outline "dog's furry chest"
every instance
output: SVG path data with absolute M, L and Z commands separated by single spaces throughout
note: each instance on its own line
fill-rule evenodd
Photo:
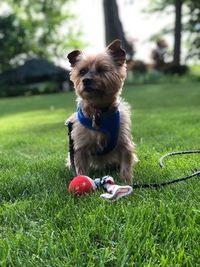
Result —
M 101 132 L 90 129 L 82 125 L 79 121 L 77 117 L 77 113 L 74 113 L 68 120 L 68 122 L 72 122 L 73 124 L 72 138 L 74 143 L 74 150 L 77 151 L 81 149 L 87 150 L 88 153 L 93 155 L 97 153 L 99 151 L 103 151 L 107 146 L 109 142 L 108 137 L 107 135 Z M 120 114 L 120 124 L 118 138 L 116 146 L 116 147 L 117 148 L 112 150 L 116 152 L 118 147 L 122 147 L 126 146 L 127 142 L 130 143 L 131 138 L 130 127 L 131 123 L 130 116 L 129 107 L 126 102 L 122 101 L 121 101 L 119 106 Z
M 91 153 L 95 153 L 97 151 L 101 150 L 106 146 L 107 142 L 107 136 L 103 133 L 89 129 L 83 126 L 77 121 L 74 126 L 73 133 L 72 133 L 74 141 L 74 146 L 75 150 L 77 150 L 81 147 L 85 147 L 85 148 L 90 150 Z

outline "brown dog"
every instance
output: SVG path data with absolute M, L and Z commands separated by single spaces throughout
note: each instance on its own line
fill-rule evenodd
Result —
M 80 51 L 76 50 L 67 55 L 72 68 L 71 73 L 71 80 L 74 85 L 77 97 L 78 107 L 78 111 L 71 116 L 66 122 L 73 122 L 72 138 L 74 142 L 74 161 L 76 170 L 78 175 L 88 175 L 89 168 L 100 169 L 114 164 L 120 166 L 120 178 L 130 183 L 132 180 L 132 167 L 137 161 L 137 157 L 135 153 L 135 146 L 132 141 L 131 132 L 131 123 L 129 107 L 127 103 L 123 101 L 120 97 L 124 81 L 126 77 L 126 70 L 125 51 L 121 48 L 121 44 L 120 40 L 114 40 L 105 50 L 105 52 L 94 55 L 86 55 Z

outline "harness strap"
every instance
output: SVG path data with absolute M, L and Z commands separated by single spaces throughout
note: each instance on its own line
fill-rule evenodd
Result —
M 83 113 L 83 112 L 79 105 L 77 112 L 77 117 L 79 121 L 83 126 L 92 130 L 104 133 L 107 137 L 107 146 L 102 149 L 104 150 L 100 150 L 96 152 L 96 155 L 101 156 L 99 155 L 104 155 L 110 152 L 114 149 L 117 144 L 119 132 L 120 124 L 120 113 L 118 109 L 108 114 L 103 115 L 99 116 L 95 122 L 95 128 L 94 125 L 94 118 L 86 117 Z

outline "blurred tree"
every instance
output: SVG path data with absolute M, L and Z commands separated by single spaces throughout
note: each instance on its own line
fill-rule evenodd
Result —
M 122 45 L 124 49 L 125 49 L 127 54 L 128 60 L 131 60 L 134 54 L 134 48 L 133 44 L 126 39 L 123 28 L 122 24 L 119 17 L 118 6 L 116 0 L 103 0 L 104 19 L 105 23 L 105 37 L 106 45 L 107 45 L 116 39 L 120 39 L 122 41 Z
M 9 15 L 4 17 L 0 17 L 0 68 L 0 72 L 9 69 L 12 64 L 12 60 L 19 55 L 22 55 L 23 53 L 27 53 L 30 51 L 29 50 L 27 42 L 24 42 L 25 37 L 26 33 L 26 30 L 22 24 L 16 24 L 16 17 L 13 13 Z
M 188 32 L 189 36 L 188 40 L 189 46 L 188 57 L 195 57 L 200 59 L 200 5 L 200 1 L 198 0 L 151 0 L 151 6 L 149 11 L 154 12 L 163 12 L 166 8 L 170 6 L 174 7 L 175 13 L 174 36 L 174 43 L 173 60 L 176 65 L 180 65 L 181 51 L 181 40 L 182 32 Z M 168 29 L 162 32 L 170 32 L 170 29 Z M 182 18 L 184 15 L 184 23 L 182 23 Z M 183 7 L 185 7 L 185 10 L 183 14 Z
M 182 26 L 182 0 L 175 0 L 175 19 L 174 36 L 174 44 L 173 57 L 173 61 L 175 65 L 180 65 L 181 51 L 181 44 Z
M 193 58 L 199 60 L 200 60 L 200 1 L 198 0 L 187 0 L 186 5 L 187 3 L 188 10 L 187 14 L 189 19 L 188 20 L 185 26 L 184 30 L 188 32 L 189 34 L 188 43 L 189 41 L 189 51 L 187 59 L 188 58 Z
M 0 16 L 0 72 L 8 69 L 12 66 L 20 65 L 26 59 L 35 56 L 50 59 L 62 56 L 67 47 L 79 48 L 81 44 L 80 39 L 80 32 L 75 32 L 73 27 L 70 23 L 74 17 L 67 8 L 68 0 L 22 0 L 5 0 L 1 3 L 6 3 L 9 7 L 10 11 L 6 14 Z

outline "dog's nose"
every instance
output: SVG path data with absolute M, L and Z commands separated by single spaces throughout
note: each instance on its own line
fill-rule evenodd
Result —
M 90 78 L 84 78 L 83 81 L 84 86 L 87 86 L 85 87 L 90 86 L 92 85 L 92 79 Z

